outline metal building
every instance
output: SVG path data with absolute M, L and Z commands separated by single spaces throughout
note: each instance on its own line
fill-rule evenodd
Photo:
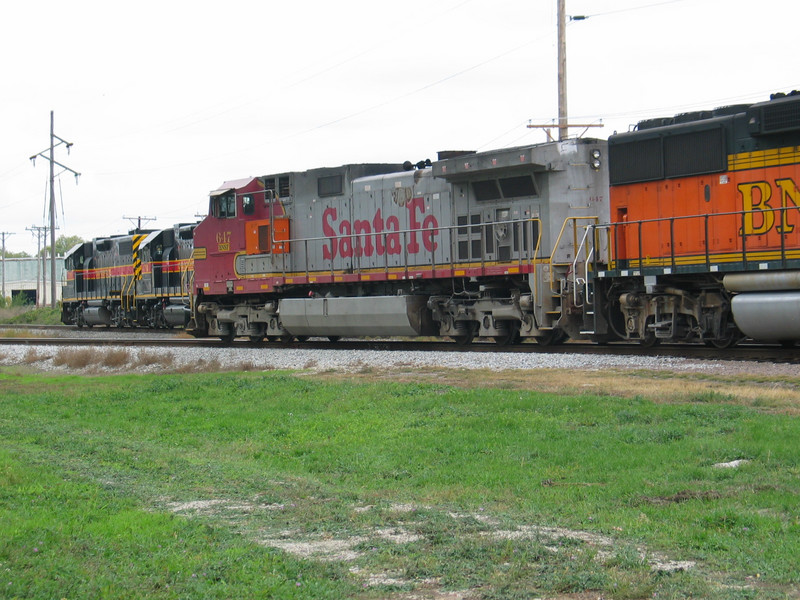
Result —
M 0 261 L 0 279 L 3 283 L 0 293 L 10 300 L 20 294 L 26 295 L 30 304 L 45 305 L 50 304 L 50 258 L 44 266 L 41 259 L 33 257 L 25 258 L 7 258 Z M 61 300 L 61 288 L 66 278 L 63 257 L 56 257 L 56 300 Z M 42 278 L 43 274 L 48 278 L 44 286 Z

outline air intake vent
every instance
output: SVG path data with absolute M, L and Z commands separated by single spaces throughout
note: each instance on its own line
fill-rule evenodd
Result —
M 753 106 L 748 112 L 748 123 L 750 132 L 754 135 L 767 135 L 791 131 L 800 130 L 800 97 L 792 96 Z

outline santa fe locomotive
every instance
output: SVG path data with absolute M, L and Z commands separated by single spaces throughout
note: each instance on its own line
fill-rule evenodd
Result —
M 603 139 L 575 139 L 487 152 L 450 152 L 417 164 L 355 164 L 228 181 L 210 194 L 209 215 L 193 229 L 193 256 L 180 267 L 180 293 L 144 293 L 139 303 L 135 273 L 110 288 L 121 299 L 132 289 L 137 294 L 122 302 L 84 302 L 82 316 L 94 322 L 146 322 L 154 307 L 162 306 L 176 325 L 189 314 L 188 330 L 196 336 L 289 340 L 317 336 L 444 336 L 463 344 L 485 337 L 504 345 L 529 338 L 548 345 L 568 339 L 629 340 L 648 345 L 663 341 L 700 341 L 723 348 L 746 337 L 789 344 L 800 339 L 800 136 L 800 96 L 794 93 L 757 104 L 736 106 L 643 122 L 633 131 Z M 74 261 L 67 264 L 74 282 L 92 272 Z M 78 318 L 65 309 L 65 323 Z

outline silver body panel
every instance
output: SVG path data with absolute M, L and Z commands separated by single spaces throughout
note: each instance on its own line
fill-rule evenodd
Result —
M 424 313 L 426 299 L 419 296 L 378 296 L 372 297 L 317 298 L 301 299 L 284 299 L 280 301 L 279 314 L 283 329 L 296 336 L 343 336 L 352 337 L 382 335 L 401 336 L 414 336 L 426 333 L 427 324 Z

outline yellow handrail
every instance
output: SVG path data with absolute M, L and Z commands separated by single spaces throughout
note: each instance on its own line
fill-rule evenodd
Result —
M 578 221 L 590 221 L 590 224 L 598 225 L 600 219 L 596 216 L 575 216 L 566 218 L 563 223 L 561 229 L 553 246 L 550 259 L 550 284 L 551 292 L 555 292 L 554 285 L 554 267 L 558 265 L 571 265 L 573 262 L 554 262 L 555 255 L 562 238 L 567 228 L 568 223 L 572 221 L 573 241 L 572 247 L 574 256 L 579 249 L 578 234 Z

